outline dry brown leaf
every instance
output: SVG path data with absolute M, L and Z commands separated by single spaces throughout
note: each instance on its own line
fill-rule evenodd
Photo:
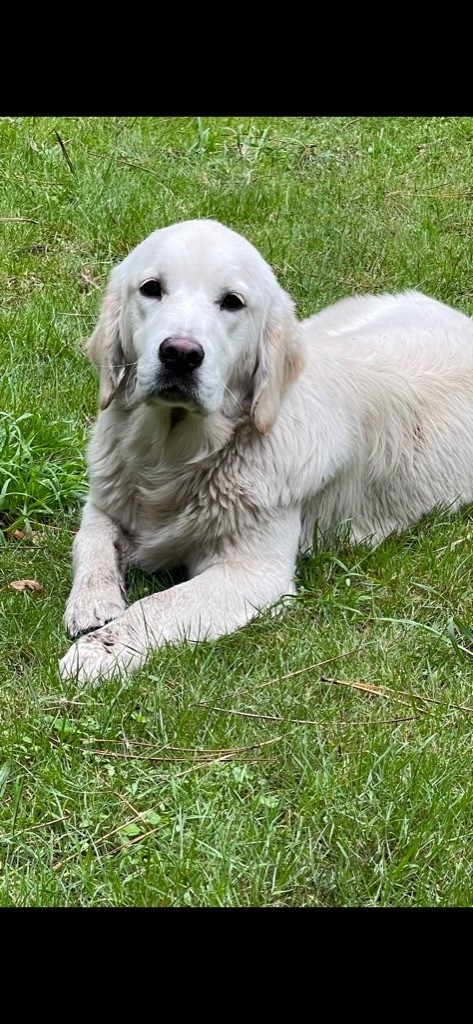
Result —
M 94 278 L 89 270 L 88 271 L 87 267 L 81 275 L 81 282 L 79 285 L 79 289 L 82 291 L 86 291 L 91 288 L 98 289 L 98 278 Z
M 10 582 L 8 586 L 13 589 L 17 591 L 22 591 L 26 590 L 33 591 L 43 591 L 44 589 L 42 585 L 38 581 L 29 579 L 25 579 L 21 580 L 15 581 Z

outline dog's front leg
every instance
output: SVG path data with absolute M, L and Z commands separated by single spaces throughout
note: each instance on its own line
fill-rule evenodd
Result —
M 59 670 L 63 679 L 76 678 L 79 683 L 95 682 L 101 677 L 109 678 L 114 675 L 126 675 L 140 667 L 151 650 L 167 642 L 194 641 L 216 638 L 242 627 L 262 609 L 271 605 L 283 596 L 294 593 L 293 581 L 300 526 L 299 510 L 286 510 L 269 529 L 245 539 L 245 543 L 210 564 L 190 580 L 135 602 L 115 621 L 95 632 L 82 637 L 73 645 L 60 663 Z
M 96 508 L 89 498 L 84 510 L 81 525 L 73 543 L 73 585 L 67 601 L 64 617 L 65 626 L 71 636 L 98 628 L 121 614 L 127 608 L 123 573 L 129 541 L 120 526 Z

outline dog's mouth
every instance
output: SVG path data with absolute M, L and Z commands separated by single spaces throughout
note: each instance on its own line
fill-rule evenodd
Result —
M 156 402 L 175 407 L 198 409 L 198 404 L 192 396 L 188 395 L 180 389 L 170 388 L 164 389 L 157 389 L 148 395 L 147 400 Z
M 172 407 L 182 408 L 194 411 L 201 411 L 200 403 L 198 399 L 197 388 L 195 383 L 191 377 L 178 377 L 167 372 L 165 375 L 159 375 L 146 395 L 146 400 L 166 405 Z
M 139 373 L 135 374 L 134 380 L 127 389 L 127 399 L 130 407 L 143 403 L 165 406 L 171 409 L 175 408 L 205 415 L 206 411 L 199 395 L 199 383 L 192 374 L 184 375 L 178 375 L 168 371 L 159 370 L 152 378 Z

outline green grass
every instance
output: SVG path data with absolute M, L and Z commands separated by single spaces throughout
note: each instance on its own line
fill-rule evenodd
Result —
M 0 683 L 0 906 L 229 906 L 326 907 L 469 906 L 473 904 L 471 743 L 473 727 L 472 538 L 471 508 L 452 518 L 436 509 L 413 529 L 371 551 L 347 548 L 342 533 L 331 548 L 299 564 L 299 594 L 278 617 L 264 616 L 239 633 L 211 644 L 163 648 L 131 679 L 80 692 L 57 677 L 57 661 L 69 644 L 60 620 L 71 579 L 71 547 L 85 488 L 85 443 L 98 406 L 95 372 L 83 354 L 110 268 L 151 230 L 179 219 L 214 216 L 248 237 L 269 261 L 303 317 L 347 294 L 416 287 L 473 314 L 473 119 L 463 118 L 7 118 L 0 119 Z M 133 572 L 128 582 L 135 599 L 163 583 Z M 36 580 L 42 589 L 17 591 L 10 583 Z

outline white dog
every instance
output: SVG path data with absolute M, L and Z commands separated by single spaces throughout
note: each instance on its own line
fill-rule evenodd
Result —
M 350 520 L 352 540 L 374 543 L 414 522 L 436 505 L 473 501 L 473 323 L 467 316 L 415 291 L 345 299 L 301 323 L 269 266 L 247 240 L 213 220 L 194 220 L 159 229 L 139 245 L 114 269 L 88 352 L 100 372 L 100 412 L 89 448 L 90 493 L 74 545 L 74 579 L 64 618 L 70 635 L 82 634 L 60 663 L 61 676 L 84 683 L 139 668 L 149 651 L 162 643 L 216 637 L 240 628 L 262 609 L 293 593 L 297 551 L 310 549 L 316 519 L 321 533 L 340 521 Z M 131 562 L 151 571 L 182 564 L 189 580 L 126 606 L 123 572 Z

